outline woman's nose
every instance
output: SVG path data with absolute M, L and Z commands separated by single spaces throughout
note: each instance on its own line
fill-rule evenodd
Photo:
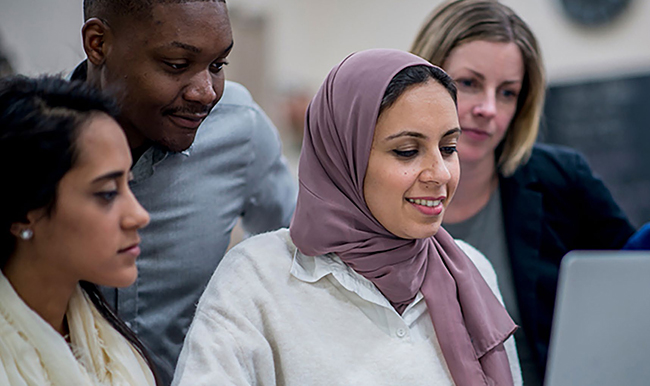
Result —
M 124 229 L 139 229 L 145 227 L 150 221 L 150 217 L 148 213 L 137 200 L 129 188 L 128 197 L 127 212 L 123 218 L 123 223 L 122 225 Z
M 424 183 L 432 183 L 436 185 L 445 185 L 450 181 L 451 177 L 451 172 L 442 158 L 441 154 L 437 154 L 420 173 L 419 180 Z
M 476 101 L 476 104 L 473 109 L 473 114 L 479 116 L 486 118 L 494 118 L 497 113 L 497 109 L 496 98 L 494 93 L 486 93 L 480 100 Z

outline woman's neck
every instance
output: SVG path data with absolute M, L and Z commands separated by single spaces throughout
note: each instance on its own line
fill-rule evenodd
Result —
M 22 300 L 35 312 L 63 336 L 69 333 L 65 317 L 69 301 L 73 294 L 77 283 L 72 282 L 63 284 L 53 272 L 44 272 L 35 267 L 39 266 L 34 260 L 26 256 L 19 256 L 13 255 L 3 269 L 3 273 Z
M 464 221 L 477 214 L 480 210 L 486 206 L 492 194 L 496 189 L 498 184 L 498 177 L 494 157 L 490 157 L 480 161 L 471 163 L 461 162 L 461 174 L 458 187 L 452 201 L 446 209 L 443 222 L 452 224 Z

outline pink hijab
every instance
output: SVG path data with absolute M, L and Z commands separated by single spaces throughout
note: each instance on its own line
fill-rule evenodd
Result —
M 460 386 L 481 385 L 513 385 L 513 380 L 503 342 L 515 331 L 516 326 L 473 264 L 443 228 L 432 238 L 411 240 L 398 238 L 389 232 L 373 217 L 364 200 L 363 185 L 380 104 L 387 86 L 393 77 L 404 68 L 416 65 L 433 65 L 411 54 L 397 50 L 375 49 L 352 54 L 332 69 L 310 104 L 307 113 L 303 145 L 299 165 L 299 192 L 296 210 L 290 228 L 290 234 L 297 248 L 304 254 L 314 256 L 333 252 L 357 272 L 373 282 L 400 313 L 413 301 L 418 291 L 423 292 L 443 354 L 455 384 Z

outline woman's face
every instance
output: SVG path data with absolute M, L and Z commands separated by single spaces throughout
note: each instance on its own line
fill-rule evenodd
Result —
M 364 196 L 368 207 L 376 219 L 391 233 L 404 239 L 417 239 L 429 237 L 436 234 L 442 221 L 445 209 L 451 200 L 457 187 L 460 171 L 456 148 L 460 133 L 456 107 L 448 91 L 437 82 L 431 80 L 426 83 L 409 88 L 387 109 L 379 116 L 375 129 L 364 185 Z
M 76 282 L 82 280 L 105 286 L 122 287 L 132 284 L 137 276 L 136 259 L 140 252 L 138 230 L 149 223 L 149 215 L 136 200 L 128 185 L 129 173 L 132 160 L 125 136 L 119 125 L 111 118 L 104 114 L 97 114 L 84 123 L 77 141 L 78 157 L 76 164 L 61 180 L 57 189 L 57 197 L 52 214 L 48 217 L 42 208 L 31 212 L 27 216 L 32 223 L 33 237 L 29 242 L 40 266 L 52 275 L 58 275 L 66 281 Z
M 494 160 L 494 151 L 504 137 L 516 112 L 518 98 L 523 84 L 524 72 L 523 58 L 520 50 L 515 43 L 502 43 L 479 40 L 462 44 L 452 50 L 443 65 L 444 70 L 456 81 L 458 88 L 458 111 L 460 123 L 463 133 L 458 145 L 459 155 L 464 165 L 483 161 L 487 159 Z

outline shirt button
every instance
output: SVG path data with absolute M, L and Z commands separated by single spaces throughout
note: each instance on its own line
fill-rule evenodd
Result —
M 402 328 L 398 328 L 396 331 L 396 335 L 400 338 L 403 338 L 406 334 L 406 330 Z

